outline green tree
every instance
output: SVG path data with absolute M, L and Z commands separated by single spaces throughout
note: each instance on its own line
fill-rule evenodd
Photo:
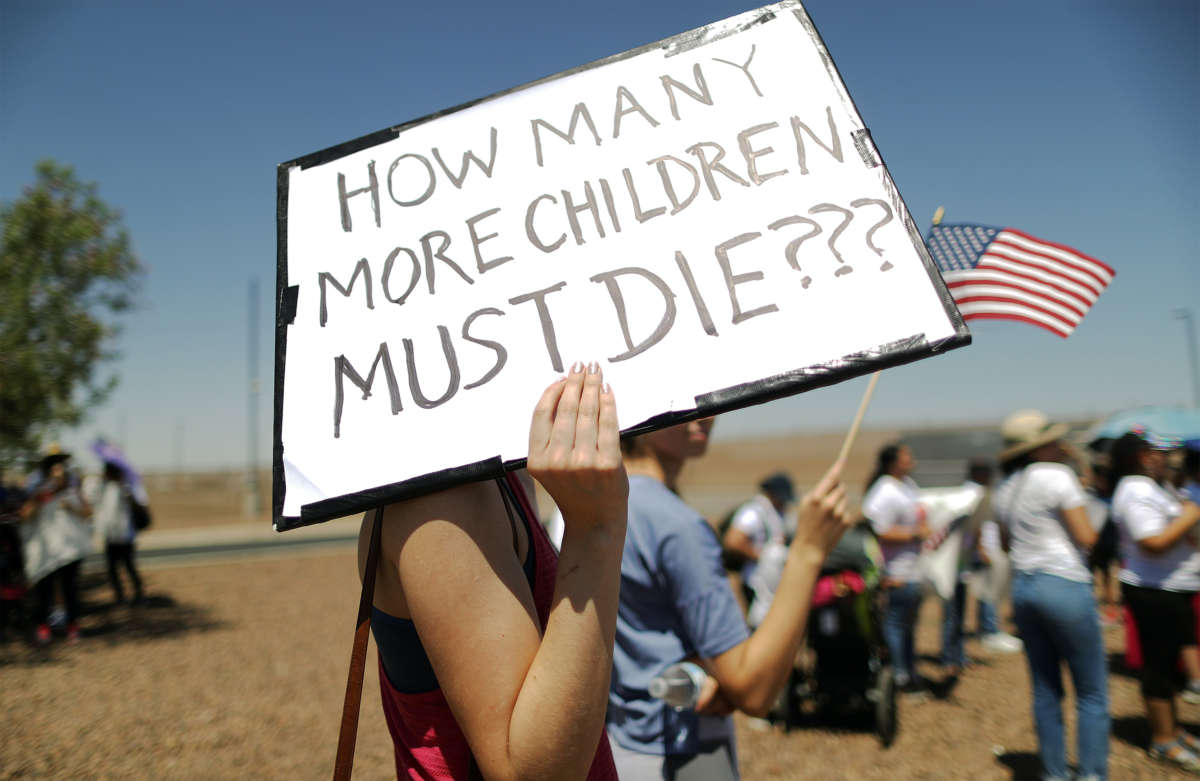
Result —
M 102 401 L 116 385 L 116 376 L 104 367 L 116 357 L 117 315 L 132 306 L 144 269 L 133 253 L 119 212 L 98 198 L 96 184 L 78 181 L 73 168 L 45 159 L 35 166 L 36 180 L 17 200 L 0 205 L 0 463 L 32 454 L 47 431 L 79 423 L 88 409 Z

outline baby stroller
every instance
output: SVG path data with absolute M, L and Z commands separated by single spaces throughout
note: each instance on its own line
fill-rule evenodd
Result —
M 808 644 L 814 661 L 805 669 L 799 669 L 788 688 L 788 726 L 799 717 L 806 702 L 822 713 L 843 718 L 868 717 L 872 719 L 875 732 L 885 749 L 894 742 L 898 726 L 894 673 L 882 637 L 882 595 L 879 587 L 882 557 L 877 542 L 869 529 L 861 525 L 848 531 L 826 560 L 815 587 L 807 631 Z

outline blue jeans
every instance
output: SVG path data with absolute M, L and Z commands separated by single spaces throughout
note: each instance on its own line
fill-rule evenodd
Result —
M 921 586 L 918 582 L 910 582 L 888 589 L 886 610 L 884 618 L 883 633 L 899 686 L 915 679 L 914 630 L 922 595 Z
M 996 608 L 993 604 L 980 598 L 977 602 L 977 621 L 976 623 L 977 633 L 981 636 L 998 633 L 999 627 Z
M 966 584 L 960 579 L 951 598 L 942 601 L 942 630 L 941 665 L 948 667 L 964 667 L 966 662 L 963 634 L 963 622 L 966 600 Z
M 1012 608 L 1028 660 L 1033 690 L 1033 713 L 1043 771 L 1046 778 L 1068 778 L 1061 700 L 1064 693 L 1060 663 L 1065 661 L 1071 673 L 1076 697 L 1077 725 L 1077 755 L 1079 775 L 1106 778 L 1110 721 L 1108 702 L 1106 661 L 1092 585 L 1038 572 L 1016 571 L 1012 582 Z

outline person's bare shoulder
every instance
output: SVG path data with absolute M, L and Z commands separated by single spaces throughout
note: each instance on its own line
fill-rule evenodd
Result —
M 407 540 L 414 532 L 432 522 L 457 526 L 469 531 L 484 530 L 495 524 L 497 511 L 503 516 L 504 511 L 497 488 L 490 480 L 465 484 L 430 494 L 389 504 L 384 508 L 382 534 L 384 555 L 397 554 Z M 360 528 L 360 550 L 364 556 L 369 539 L 374 510 L 364 514 Z

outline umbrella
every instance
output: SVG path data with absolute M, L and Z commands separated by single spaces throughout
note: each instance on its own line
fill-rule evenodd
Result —
M 92 444 L 91 449 L 102 461 L 113 463 L 123 471 L 130 491 L 137 500 L 145 505 L 147 495 L 140 474 L 127 458 L 119 447 L 101 438 L 97 438 Z
M 1099 422 L 1088 431 L 1086 439 L 1089 443 L 1101 439 L 1115 439 L 1139 426 L 1157 436 L 1183 440 L 1200 440 L 1200 409 L 1148 406 L 1118 412 Z

